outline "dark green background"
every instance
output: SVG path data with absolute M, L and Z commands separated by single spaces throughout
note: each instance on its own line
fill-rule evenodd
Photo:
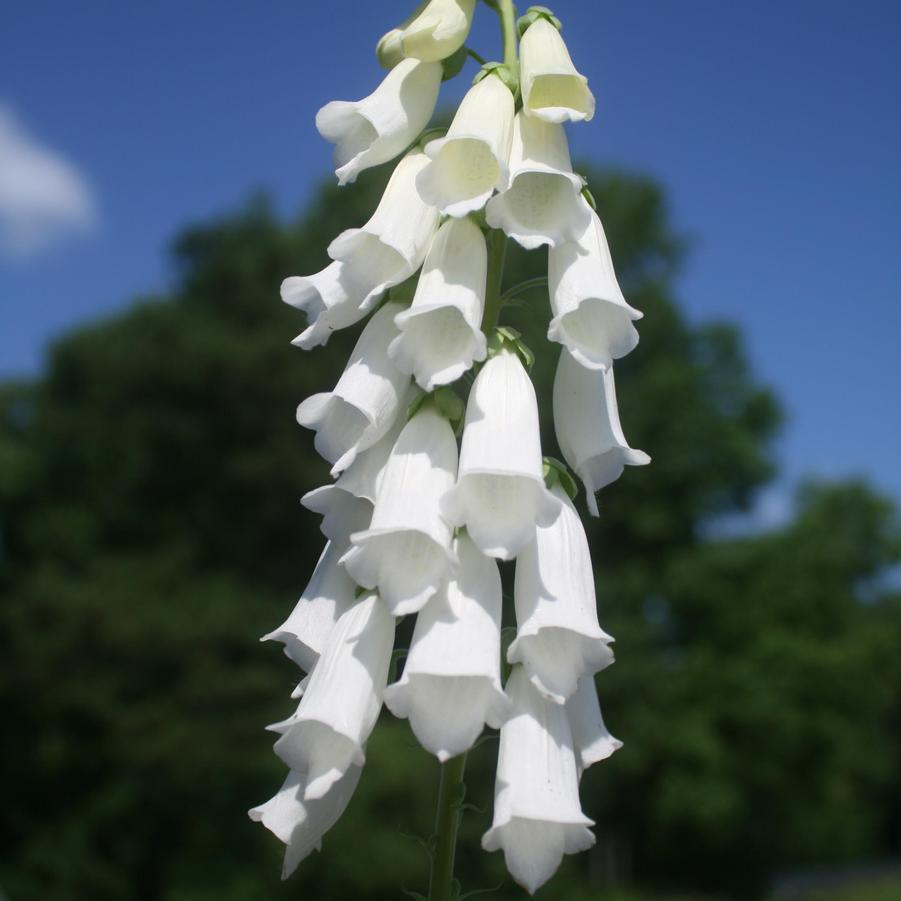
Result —
M 279 223 L 261 198 L 233 217 L 185 231 L 173 245 L 180 277 L 169 296 L 140 299 L 125 315 L 86 325 L 56 342 L 40 380 L 0 385 L 0 713 L 3 731 L 0 887 L 12 901 L 209 901 L 394 899 L 425 884 L 428 862 L 415 837 L 430 832 L 438 764 L 417 746 L 406 724 L 385 714 L 374 732 L 360 788 L 345 816 L 289 883 L 279 883 L 281 845 L 245 813 L 276 790 L 284 772 L 262 727 L 290 713 L 296 673 L 277 647 L 256 640 L 288 614 L 322 547 L 317 518 L 300 507 L 298 497 L 328 477 L 293 415 L 298 400 L 333 385 L 356 335 L 342 332 L 325 348 L 306 355 L 288 345 L 304 318 L 277 300 L 282 277 L 321 269 L 330 237 L 368 217 L 386 176 L 375 171 L 347 190 L 327 187 L 295 223 Z M 642 178 L 607 172 L 590 177 L 626 295 L 644 314 L 639 348 L 616 367 L 620 409 L 628 439 L 654 457 L 650 467 L 631 470 L 601 494 L 601 518 L 589 523 L 603 627 L 617 637 L 617 663 L 598 678 L 607 723 L 626 747 L 583 778 L 584 809 L 596 820 L 597 848 L 567 862 L 538 898 L 579 900 L 677 893 L 760 898 L 808 867 L 837 885 L 840 867 L 892 859 L 901 838 L 901 600 L 884 576 L 901 555 L 898 522 L 892 505 L 864 482 L 807 484 L 786 527 L 742 538 L 717 538 L 716 520 L 746 508 L 775 471 L 772 443 L 781 419 L 778 401 L 746 362 L 740 336 L 729 324 L 690 325 L 680 313 L 674 289 L 685 242 L 673 231 L 659 187 Z M 495 740 L 470 754 L 468 810 L 460 833 L 459 872 L 465 889 L 495 886 L 505 879 L 501 857 L 480 851 L 478 838 L 490 823 Z M 547 452 L 555 453 L 548 398 L 555 355 L 544 342 L 548 303 L 539 289 L 505 314 L 535 350 Z M 507 284 L 543 273 L 545 254 L 510 251 Z M 869 893 L 853 888 L 841 898 L 900 898 L 901 882 Z M 508 878 L 490 898 L 524 898 Z

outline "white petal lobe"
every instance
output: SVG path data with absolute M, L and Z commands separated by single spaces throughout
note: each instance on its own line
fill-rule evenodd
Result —
M 279 641 L 284 644 L 286 655 L 302 669 L 309 672 L 313 669 L 337 621 L 353 604 L 357 585 L 337 562 L 346 551 L 350 539 L 346 538 L 340 542 L 329 541 L 322 553 L 311 578 L 292 612 L 284 623 L 261 639 Z
M 429 249 L 411 307 L 398 314 L 395 321 L 401 333 L 389 347 L 389 354 L 399 369 L 413 375 L 417 383 L 426 391 L 432 391 L 436 386 L 452 382 L 486 356 L 486 339 L 481 330 L 487 268 L 487 250 L 482 232 L 469 218 L 449 219 L 440 228 Z
M 512 703 L 512 715 L 501 728 L 492 828 L 483 836 L 482 845 L 486 851 L 503 850 L 507 869 L 518 883 L 532 894 L 554 874 L 564 855 L 584 851 L 595 843 L 589 828 L 594 823 L 582 813 L 578 793 L 578 771 L 569 724 L 564 707 L 546 699 L 536 691 L 520 667 L 515 667 L 508 681 L 507 693 Z
M 374 593 L 353 604 L 337 621 L 314 668 L 295 715 L 270 728 L 283 734 L 274 745 L 276 753 L 290 768 L 305 774 L 304 801 L 322 798 L 351 766 L 362 766 L 365 760 L 364 746 L 378 716 L 386 683 L 394 636 L 394 621 L 384 604 Z
M 595 99 L 587 85 L 587 79 L 576 70 L 562 37 L 555 27 L 543 18 L 539 18 L 524 32 L 520 47 L 520 74 L 523 109 L 527 116 L 533 116 L 552 123 L 561 123 L 567 121 L 588 121 L 594 116 Z
M 401 432 L 380 478 L 370 528 L 351 536 L 353 546 L 341 561 L 359 585 L 377 589 L 393 614 L 402 615 L 418 611 L 445 583 L 454 559 L 451 550 L 452 530 L 440 513 L 440 500 L 452 485 L 457 466 L 457 447 L 453 431 L 446 419 L 430 408 L 422 408 L 407 424 Z
M 565 460 L 584 483 L 589 510 L 595 516 L 599 515 L 595 493 L 618 478 L 626 465 L 644 465 L 650 462 L 650 457 L 642 451 L 629 447 L 620 425 L 616 396 L 613 365 L 601 370 L 584 367 L 564 348 L 561 352 L 555 377 L 553 396 L 553 411 L 556 436 Z
M 396 716 L 409 718 L 413 730 L 423 747 L 443 761 L 462 753 L 472 746 L 486 724 L 498 729 L 506 717 L 509 705 L 500 683 L 500 630 L 502 597 L 500 576 L 495 562 L 482 554 L 465 534 L 461 533 L 454 544 L 459 563 L 458 574 L 419 613 L 402 678 L 386 690 L 385 703 Z
M 546 490 L 543 479 L 537 404 L 533 386 L 517 355 L 505 349 L 487 361 L 475 379 L 467 405 L 457 484 L 443 499 L 443 512 L 453 526 L 466 526 L 470 536 L 483 553 L 502 559 L 510 559 L 531 540 L 536 523 L 551 523 L 559 511 L 559 502 Z
M 397 334 L 394 318 L 401 308 L 398 304 L 388 303 L 373 315 L 360 337 L 352 353 L 348 364 L 333 391 L 312 396 L 300 404 L 297 411 L 297 419 L 300 424 L 316 431 L 314 442 L 317 452 L 333 465 L 331 474 L 336 475 L 352 464 L 358 454 L 375 444 L 390 428 L 399 411 L 401 398 L 405 395 L 409 381 L 407 376 L 399 372 L 388 357 L 387 347 Z
M 334 159 L 338 180 L 341 185 L 354 182 L 361 171 L 388 161 L 404 150 L 426 126 L 434 110 L 442 77 L 442 66 L 438 63 L 409 59 L 401 62 L 390 71 L 373 93 L 359 101 L 332 101 L 320 109 L 316 116 L 316 126 L 322 136 L 335 145 Z
M 261 823 L 287 845 L 281 878 L 287 879 L 302 861 L 314 851 L 320 849 L 322 837 L 338 820 L 346 808 L 356 788 L 362 769 L 358 766 L 350 766 L 346 772 L 334 783 L 323 797 L 304 801 L 304 776 L 295 770 L 290 771 L 283 785 L 272 799 L 248 811 L 250 818 Z
M 575 692 L 579 678 L 598 671 L 613 662 L 611 639 L 598 625 L 593 573 L 587 539 L 578 515 L 562 488 L 556 486 L 552 491 L 561 503 L 561 513 L 549 526 L 536 528 L 534 540 L 524 548 L 517 560 L 514 587 L 514 597 L 517 621 L 517 636 L 509 648 L 507 656 L 510 663 L 521 663 L 536 688 L 557 703 L 562 703 Z
M 577 241 L 562 243 L 550 249 L 548 260 L 548 280 L 553 317 L 548 328 L 548 339 L 564 345 L 582 365 L 594 368 L 604 368 L 614 359 L 628 354 L 638 344 L 638 335 L 633 323 L 643 315 L 627 303 L 618 284 L 605 234 L 600 220 L 582 199 L 589 212 L 589 224 Z
M 464 97 L 445 137 L 431 141 L 424 148 L 431 161 L 418 177 L 417 184 L 424 201 L 437 207 L 446 215 L 458 217 L 482 208 L 495 189 L 504 189 L 508 179 L 508 162 L 512 138 L 514 114 L 514 101 L 511 92 L 498 77 L 489 75 L 472 87 Z
M 610 734 L 603 720 L 594 679 L 591 675 L 580 678 L 576 692 L 566 701 L 566 710 L 572 733 L 580 774 L 593 764 L 605 760 L 622 747 L 622 742 Z
M 576 241 L 589 223 L 589 209 L 580 196 L 585 180 L 573 173 L 565 133 L 562 126 L 548 123 L 520 112 L 515 118 L 510 164 L 510 184 L 506 189 L 489 200 L 486 209 L 487 222 L 492 227 L 499 228 L 527 249 L 533 249 L 545 244 L 555 246 L 565 241 Z

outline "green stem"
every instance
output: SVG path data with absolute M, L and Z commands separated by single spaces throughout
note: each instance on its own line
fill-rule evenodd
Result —
M 482 330 L 488 338 L 491 332 L 497 325 L 502 304 L 501 289 L 502 284 L 507 242 L 506 236 L 501 230 L 493 229 L 487 234 L 488 261 L 485 305 L 482 323 Z
M 510 68 L 514 75 L 518 78 L 518 68 L 516 22 L 517 12 L 512 0 L 498 0 L 497 8 L 501 21 L 503 48 L 503 63 Z
M 454 867 L 457 833 L 460 820 L 460 809 L 465 789 L 463 781 L 466 759 L 465 753 L 442 763 L 435 831 L 435 847 L 430 880 L 429 901 L 450 901 Z
M 548 280 L 546 276 L 538 276 L 525 280 L 510 288 L 502 294 L 501 299 L 504 301 L 511 299 L 534 288 L 548 286 Z

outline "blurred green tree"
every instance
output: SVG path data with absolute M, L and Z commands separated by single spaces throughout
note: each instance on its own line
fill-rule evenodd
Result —
M 339 332 L 326 348 L 305 356 L 288 345 L 303 318 L 275 300 L 282 276 L 321 269 L 330 237 L 367 218 L 387 175 L 374 171 L 352 188 L 324 187 L 300 220 L 284 226 L 259 197 L 238 215 L 184 232 L 173 247 L 179 278 L 170 296 L 143 299 L 121 315 L 81 328 L 56 343 L 40 380 L 0 385 L 0 707 L 4 722 L 0 886 L 14 901 L 245 901 L 280 897 L 392 899 L 425 881 L 428 861 L 412 836 L 428 834 L 438 765 L 416 746 L 406 725 L 384 715 L 370 744 L 367 769 L 349 812 L 287 887 L 278 884 L 280 845 L 243 814 L 278 786 L 282 773 L 259 726 L 287 714 L 294 671 L 273 646 L 258 647 L 254 638 L 282 620 L 324 543 L 315 519 L 295 499 L 328 476 L 291 414 L 299 399 L 332 385 L 356 336 Z M 795 520 L 777 531 L 717 541 L 710 532 L 718 517 L 745 510 L 775 470 L 769 443 L 781 419 L 775 398 L 751 374 L 736 330 L 724 324 L 693 326 L 678 312 L 673 288 L 684 243 L 672 233 L 659 187 L 634 175 L 594 172 L 591 179 L 626 293 L 644 313 L 641 348 L 616 369 L 625 432 L 655 460 L 607 489 L 590 535 L 598 563 L 602 621 L 616 636 L 621 663 L 599 677 L 608 721 L 627 748 L 584 778 L 585 807 L 598 821 L 596 850 L 567 864 L 539 897 L 586 899 L 615 881 L 758 896 L 779 866 L 884 854 L 901 838 L 897 761 L 901 738 L 901 675 L 897 652 L 901 604 L 880 578 L 900 557 L 893 509 L 862 483 L 805 488 Z M 503 862 L 477 848 L 489 818 L 496 743 L 488 740 L 471 755 L 468 799 L 485 810 L 465 815 L 458 869 L 467 889 L 501 883 Z M 548 306 L 539 288 L 505 315 L 535 348 L 542 344 Z M 541 274 L 543 260 L 511 249 L 508 283 Z M 556 354 L 544 353 L 534 369 L 546 411 Z M 493 897 L 522 897 L 508 881 Z

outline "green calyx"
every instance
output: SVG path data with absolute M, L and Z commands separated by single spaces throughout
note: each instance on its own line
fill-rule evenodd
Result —
M 524 32 L 538 19 L 544 19 L 554 26 L 558 31 L 562 31 L 562 23 L 547 6 L 532 6 L 518 19 L 516 24 L 518 35 L 521 38 Z
M 494 75 L 498 77 L 515 97 L 519 89 L 519 82 L 516 75 L 510 67 L 503 63 L 494 61 L 485 63 L 473 79 L 473 86 L 489 75 Z
M 469 50 L 464 46 L 462 46 L 452 54 L 441 61 L 443 72 L 442 81 L 447 81 L 456 76 L 462 69 L 469 55 Z
M 489 359 L 504 350 L 515 353 L 520 359 L 527 371 L 531 371 L 535 360 L 534 352 L 521 340 L 521 333 L 517 330 L 507 326 L 501 326 L 496 328 L 487 341 L 487 355 Z
M 432 409 L 450 422 L 456 432 L 461 425 L 465 414 L 465 404 L 453 389 L 447 386 L 441 386 L 430 393 L 422 393 L 409 405 L 406 418 L 411 419 L 423 409 Z
M 581 194 L 594 212 L 597 212 L 597 203 L 592 193 L 586 184 L 581 190 Z
M 417 141 L 417 145 L 421 150 L 432 140 L 443 138 L 447 134 L 447 129 L 442 127 L 438 127 L 424 130 Z
M 571 500 L 574 500 L 578 492 L 578 486 L 567 466 L 562 462 L 552 457 L 543 457 L 543 476 L 546 486 L 550 490 L 557 485 L 561 486 Z

